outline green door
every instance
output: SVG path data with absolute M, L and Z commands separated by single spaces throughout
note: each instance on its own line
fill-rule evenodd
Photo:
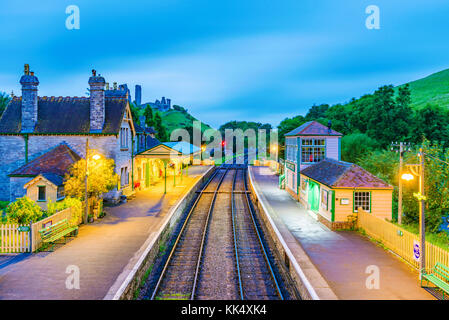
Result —
M 308 197 L 308 202 L 312 211 L 317 212 L 319 211 L 319 204 L 320 198 L 319 200 L 320 192 L 320 188 L 319 184 L 318 184 L 313 181 L 309 180 Z
M 149 165 L 147 161 L 145 164 L 145 186 L 148 187 L 149 187 L 150 183 L 150 178 Z

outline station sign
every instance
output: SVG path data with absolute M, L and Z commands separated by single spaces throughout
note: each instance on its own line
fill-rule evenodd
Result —
M 413 257 L 415 261 L 419 262 L 420 260 L 421 254 L 420 243 L 416 240 L 414 240 L 413 245 Z

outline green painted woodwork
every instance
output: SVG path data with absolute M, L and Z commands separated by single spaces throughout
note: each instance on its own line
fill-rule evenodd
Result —
M 309 179 L 308 188 L 308 202 L 312 211 L 317 212 L 319 211 L 320 199 L 320 187 L 318 183 Z

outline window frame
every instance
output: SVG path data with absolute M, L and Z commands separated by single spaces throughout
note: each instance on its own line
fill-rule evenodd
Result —
M 327 189 L 321 188 L 320 204 L 322 208 L 328 211 L 329 205 L 329 193 Z M 326 201 L 324 203 L 324 199 L 323 195 L 325 195 L 325 199 Z
M 47 201 L 46 186 L 44 185 L 38 185 L 37 188 L 38 188 L 37 197 L 37 202 L 45 202 Z M 41 199 L 41 191 L 43 188 L 43 193 L 44 197 L 43 198 L 45 199 Z
M 306 164 L 312 164 L 320 162 L 326 158 L 326 138 L 301 138 L 301 163 Z M 314 161 L 310 161 L 310 157 L 312 157 Z M 316 162 L 315 159 L 319 159 Z
M 362 207 L 365 212 L 371 213 L 372 207 L 371 203 L 372 201 L 372 191 L 354 191 L 353 194 L 353 212 L 358 212 L 358 207 Z M 364 195 L 363 195 L 365 198 L 364 199 L 360 199 L 360 195 L 358 201 L 362 200 L 363 201 L 367 202 L 369 209 L 370 210 L 366 210 L 363 204 L 361 205 L 356 205 L 356 194 L 360 194 L 362 193 L 366 194 Z M 368 195 L 368 197 L 366 199 L 366 195 L 367 193 Z
M 61 200 L 65 198 L 64 190 L 64 186 L 62 184 L 61 186 L 57 186 L 57 195 L 56 199 L 57 201 Z

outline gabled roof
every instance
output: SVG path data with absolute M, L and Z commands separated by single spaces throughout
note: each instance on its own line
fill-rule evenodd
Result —
M 76 162 L 81 159 L 79 156 L 64 143 L 62 143 L 49 151 L 31 161 L 19 168 L 8 175 L 13 177 L 28 176 L 36 176 L 40 174 L 52 174 L 57 175 L 63 177 L 71 166 Z
M 51 183 L 57 187 L 62 186 L 64 181 L 63 177 L 52 173 L 44 173 L 38 175 L 30 181 L 24 185 L 24 187 L 25 189 L 34 184 L 41 179 L 44 179 Z
M 320 162 L 303 169 L 300 173 L 318 182 L 333 188 L 352 188 L 375 189 L 393 189 L 393 187 L 374 175 L 370 173 L 358 165 L 350 163 L 326 158 Z
M 332 129 L 329 130 L 328 127 L 327 127 L 316 121 L 310 121 L 305 123 L 297 128 L 284 135 L 287 136 L 342 136 L 342 134 Z
M 38 120 L 33 133 L 38 134 L 90 134 L 90 101 L 88 97 L 44 97 L 38 97 Z M 105 134 L 118 134 L 128 102 L 126 98 L 115 98 L 105 97 L 105 121 L 103 129 L 100 133 Z M 21 105 L 22 101 L 22 97 L 14 97 L 9 103 L 0 119 L 0 134 L 17 134 L 21 132 L 21 124 L 22 110 Z

